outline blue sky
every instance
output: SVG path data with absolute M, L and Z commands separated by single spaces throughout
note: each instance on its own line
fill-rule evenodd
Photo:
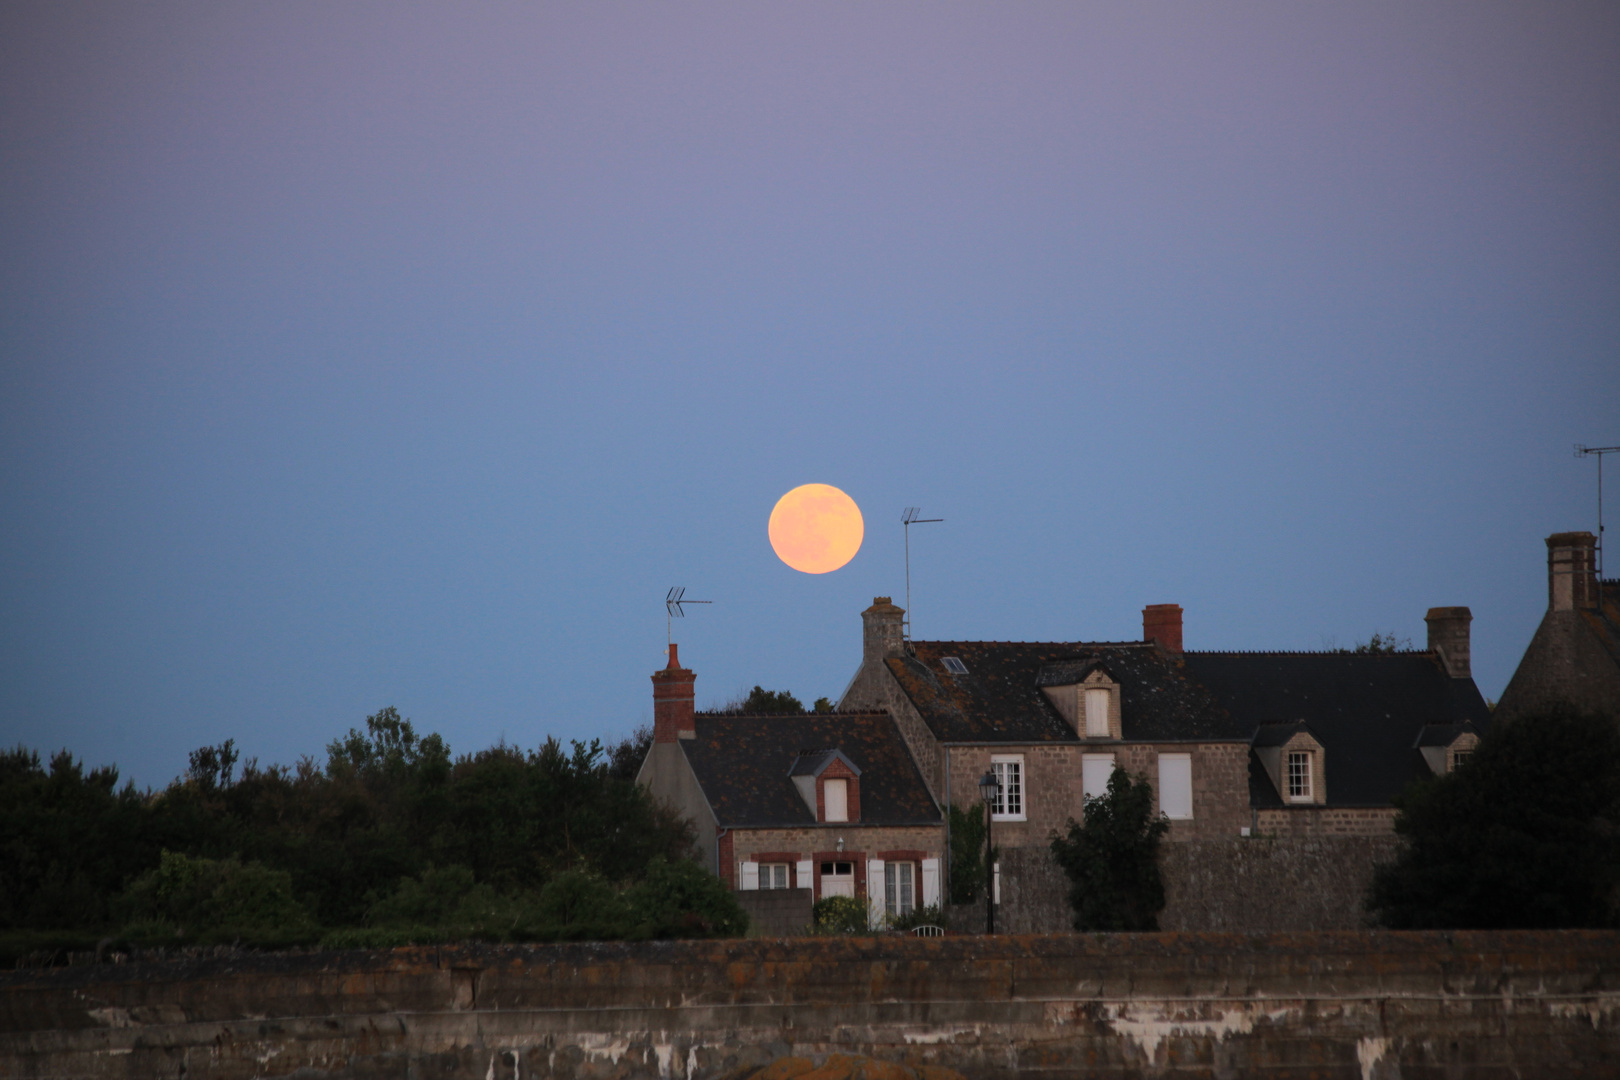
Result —
M 71 751 L 151 785 L 174 777 L 191 748 L 229 738 L 263 761 L 294 761 L 390 703 L 458 749 L 622 733 L 651 718 L 649 673 L 663 662 L 665 589 L 715 601 L 675 626 L 702 705 L 754 684 L 835 697 L 855 670 L 863 606 L 904 589 L 899 514 L 909 504 L 947 520 L 913 533 L 915 633 L 926 638 L 1136 639 L 1145 603 L 1182 603 L 1188 647 L 1318 649 L 1389 630 L 1422 644 L 1428 606 L 1472 606 L 1477 681 L 1498 695 L 1545 607 L 1544 535 L 1595 526 L 1594 469 L 1570 444 L 1620 444 L 1620 13 L 1611 4 L 1142 4 L 6 5 L 0 24 L 0 742 Z M 776 498 L 808 481 L 843 487 L 866 513 L 866 545 L 844 570 L 806 577 L 774 558 L 764 528 Z

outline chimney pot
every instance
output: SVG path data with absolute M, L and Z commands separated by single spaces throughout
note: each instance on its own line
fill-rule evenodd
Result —
M 1590 532 L 1581 531 L 1554 534 L 1547 537 L 1549 584 L 1549 610 L 1566 611 L 1598 607 L 1598 588 L 1595 560 L 1596 537 Z
M 1180 654 L 1183 650 L 1183 609 L 1177 604 L 1152 604 L 1143 608 L 1143 640 L 1149 642 L 1154 642 L 1168 652 Z
M 1425 617 L 1428 630 L 1428 650 L 1438 656 L 1449 675 L 1454 678 L 1471 678 L 1471 643 L 1470 636 L 1471 610 L 1464 606 L 1430 608 Z

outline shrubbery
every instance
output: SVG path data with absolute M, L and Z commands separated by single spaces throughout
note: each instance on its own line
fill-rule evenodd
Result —
M 645 732 L 613 748 L 548 740 L 530 752 L 504 745 L 455 759 L 438 735 L 418 736 L 409 722 L 387 708 L 328 747 L 324 768 L 308 757 L 294 767 L 242 765 L 231 742 L 195 751 L 187 774 L 157 793 L 118 785 L 114 769 L 85 770 L 65 752 L 45 764 L 25 748 L 0 753 L 0 960 L 42 946 L 83 948 L 108 935 L 142 945 L 227 943 L 364 945 L 466 938 L 514 940 L 741 933 L 746 921 L 721 881 L 691 862 L 692 827 L 632 782 L 650 740 Z

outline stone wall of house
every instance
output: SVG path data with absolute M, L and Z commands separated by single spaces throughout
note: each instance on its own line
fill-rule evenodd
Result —
M 856 824 L 773 829 L 734 829 L 727 834 L 732 858 L 722 870 L 722 876 L 735 888 L 736 863 L 746 861 L 812 861 L 847 860 L 855 863 L 857 895 L 865 895 L 866 859 L 886 857 L 880 853 L 896 851 L 917 852 L 912 858 L 943 858 L 944 842 L 943 826 L 887 826 Z M 791 887 L 802 888 L 812 884 L 798 881 L 797 868 L 790 865 Z
M 807 939 L 424 948 L 366 952 L 247 956 L 0 973 L 0 1077 L 301 1077 L 531 1078 L 535 1080 L 742 1080 L 780 1058 L 859 1054 L 910 1066 L 954 1068 L 973 1080 L 1117 1078 L 1150 1076 L 1372 1078 L 1594 1077 L 1620 1074 L 1620 932 L 1553 932 L 1065 935 L 1048 937 Z
M 1262 810 L 1257 812 L 1258 836 L 1297 839 L 1360 837 L 1393 839 L 1393 824 L 1397 812 L 1394 807 L 1343 808 L 1297 805 L 1285 808 Z
M 1620 665 L 1604 646 L 1599 636 L 1601 621 L 1597 611 L 1547 611 L 1493 713 L 1493 721 L 1508 721 L 1561 705 L 1620 718 Z M 1603 590 L 1610 619 L 1620 621 L 1620 589 L 1611 584 Z
M 1376 866 L 1393 858 L 1400 842 L 1392 833 L 1379 836 L 1335 836 L 1202 840 L 1162 845 L 1160 863 L 1167 903 L 1159 919 L 1160 930 L 1196 932 L 1258 932 L 1355 929 L 1365 924 L 1362 902 Z M 998 933 L 1070 933 L 1073 916 L 1068 902 L 1069 882 L 1045 848 L 1004 849 L 1001 855 L 1001 901 L 997 915 Z M 951 908 L 961 914 L 953 926 L 965 932 L 981 933 L 985 922 L 982 903 Z
M 1147 778 L 1157 797 L 1160 753 L 1186 753 L 1192 757 L 1193 819 L 1173 821 L 1167 838 L 1172 842 L 1239 837 L 1241 829 L 1252 826 L 1248 776 L 1249 746 L 1245 743 L 1128 743 L 1040 744 L 1001 747 L 979 746 L 949 748 L 951 798 L 960 806 L 982 807 L 977 784 L 995 755 L 1016 754 L 1024 758 L 1026 822 L 998 821 L 994 823 L 996 844 L 1004 848 L 1038 847 L 1044 850 L 1051 832 L 1064 830 L 1070 818 L 1078 818 L 1083 810 L 1083 758 L 1089 754 L 1110 754 L 1130 773 Z

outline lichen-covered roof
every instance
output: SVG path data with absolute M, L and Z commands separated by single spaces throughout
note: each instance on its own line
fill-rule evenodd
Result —
M 806 753 L 823 758 L 837 750 L 859 770 L 859 821 L 850 824 L 877 825 L 931 825 L 941 822 L 940 814 L 893 720 L 884 712 L 754 716 L 699 713 L 695 718 L 696 737 L 678 742 L 721 827 L 804 827 L 818 824 L 789 776 L 797 761 Z

